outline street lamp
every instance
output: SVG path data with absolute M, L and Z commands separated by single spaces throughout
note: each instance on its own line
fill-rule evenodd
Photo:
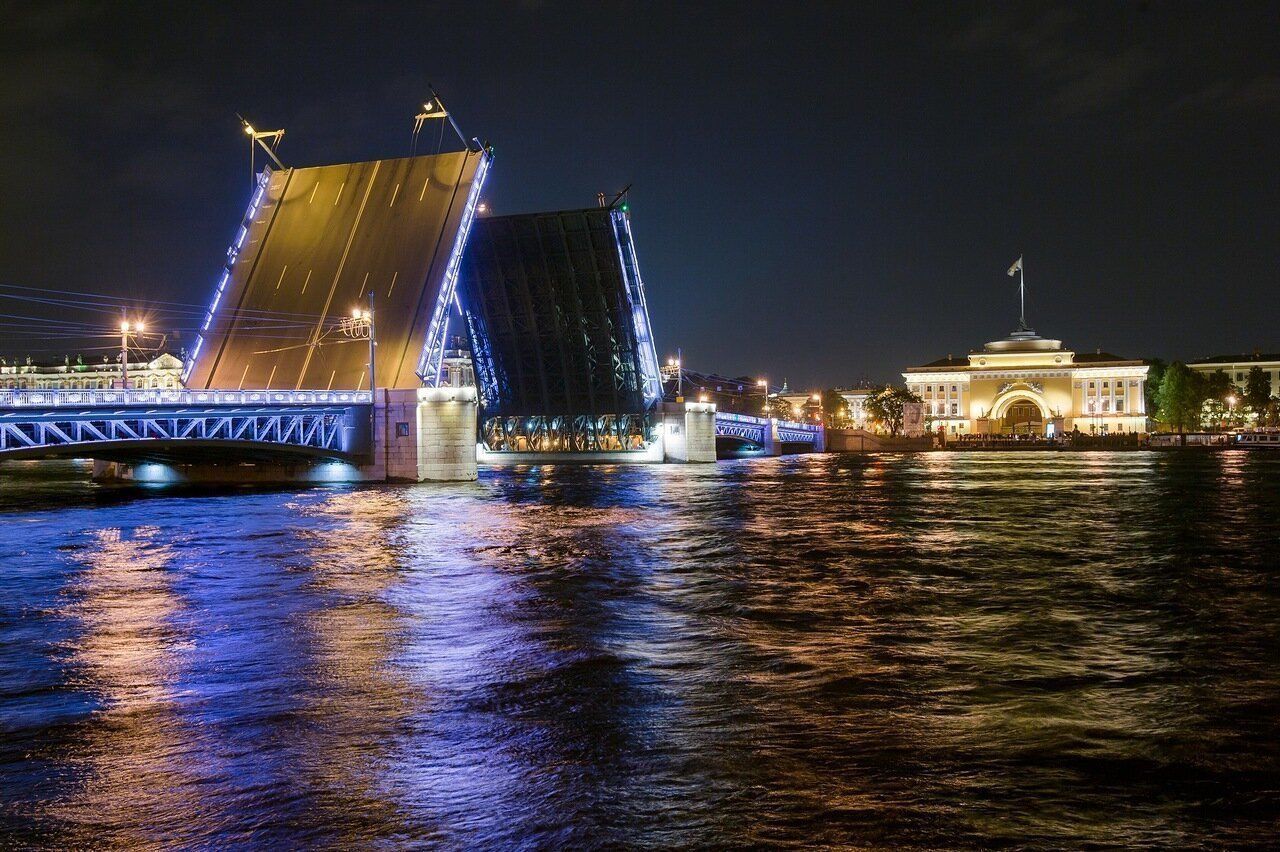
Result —
M 285 168 L 276 154 L 277 149 L 285 133 L 283 129 L 268 131 L 260 131 L 253 127 L 251 123 L 242 116 L 236 113 L 241 122 L 244 132 L 250 138 L 250 168 L 251 186 L 256 182 L 255 153 L 255 146 L 259 144 L 281 170 Z M 266 141 L 270 139 L 270 146 Z
M 348 336 L 359 339 L 367 337 L 369 343 L 368 364 L 368 373 L 371 398 L 376 389 L 376 336 L 374 320 L 374 294 L 372 290 L 368 295 L 368 309 L 353 308 L 350 324 L 343 320 L 344 332 Z
M 761 379 L 756 382 L 757 386 L 763 389 L 762 393 L 763 397 L 762 408 L 762 416 L 768 417 L 769 413 L 768 408 L 768 387 L 769 387 L 767 379 Z
M 121 386 L 122 390 L 128 390 L 128 337 L 130 333 L 141 334 L 145 329 L 145 325 L 142 321 L 130 322 L 124 317 L 120 323 L 121 341 L 121 365 L 122 373 Z

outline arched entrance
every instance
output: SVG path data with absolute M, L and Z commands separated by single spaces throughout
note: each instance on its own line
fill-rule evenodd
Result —
M 1001 421 L 1002 432 L 1014 434 L 1044 434 L 1044 419 L 1038 406 L 1028 401 L 1020 400 L 1008 406 Z
M 1018 434 L 1041 435 L 1045 434 L 1047 425 L 1051 419 L 1051 414 L 1043 399 L 1036 390 L 1028 387 L 1015 387 L 1008 390 L 994 401 L 992 417 L 1003 434 Z

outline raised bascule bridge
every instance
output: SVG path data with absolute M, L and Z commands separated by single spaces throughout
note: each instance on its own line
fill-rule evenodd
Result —
M 794 440 L 821 450 L 821 428 L 718 413 L 710 402 L 665 401 L 627 205 L 477 219 L 479 197 L 492 163 L 491 151 L 479 149 L 359 163 L 262 170 L 217 280 L 210 305 L 184 369 L 182 390 L 0 390 L 0 459 L 93 458 L 97 477 L 161 482 L 460 480 L 475 479 L 477 463 L 586 461 L 714 461 L 717 436 L 754 440 L 767 449 Z M 444 367 L 452 315 L 472 354 L 476 386 L 460 383 Z

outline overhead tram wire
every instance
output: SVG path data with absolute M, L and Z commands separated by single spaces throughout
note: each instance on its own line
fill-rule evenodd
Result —
M 117 311 L 121 307 L 134 307 L 139 300 L 96 293 L 0 284 L 0 290 L 11 289 L 42 293 L 54 293 L 76 297 L 80 299 L 92 299 L 99 300 L 99 304 L 113 306 Z M 207 304 L 174 301 L 170 300 L 146 299 L 146 305 L 165 305 L 192 309 L 192 312 L 203 316 L 208 310 Z M 262 309 L 241 309 L 239 313 L 260 314 L 268 316 L 293 316 L 312 320 L 319 319 L 322 315 L 317 313 L 270 311 Z M 73 305 L 82 304 L 78 301 L 66 303 Z

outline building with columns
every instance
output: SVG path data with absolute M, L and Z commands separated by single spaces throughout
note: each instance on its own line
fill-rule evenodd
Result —
M 932 431 L 942 431 L 949 438 L 972 434 L 1025 434 L 1052 436 L 1076 430 L 1088 434 L 1140 433 L 1147 431 L 1145 385 L 1148 368 L 1144 361 L 1127 359 L 1104 352 L 1080 353 L 1063 347 L 1062 341 L 1040 337 L 1024 325 L 1004 339 L 993 341 L 961 358 L 949 357 L 908 369 L 902 374 L 907 386 L 924 400 L 924 413 Z
M 85 390 L 119 388 L 122 377 L 119 358 L 111 359 L 105 357 L 98 363 L 86 362 L 78 356 L 74 361 L 68 356 L 60 363 L 40 363 L 29 357 L 24 361 L 0 359 L 0 389 Z M 145 358 L 142 353 L 131 351 L 128 367 L 128 384 L 132 389 L 173 389 L 179 387 L 183 363 L 178 357 L 168 353 L 161 353 L 153 358 Z
M 863 387 L 850 389 L 838 389 L 837 391 L 847 404 L 849 420 L 854 428 L 865 429 L 868 425 L 869 415 L 866 409 L 866 401 L 877 391 L 873 388 Z

